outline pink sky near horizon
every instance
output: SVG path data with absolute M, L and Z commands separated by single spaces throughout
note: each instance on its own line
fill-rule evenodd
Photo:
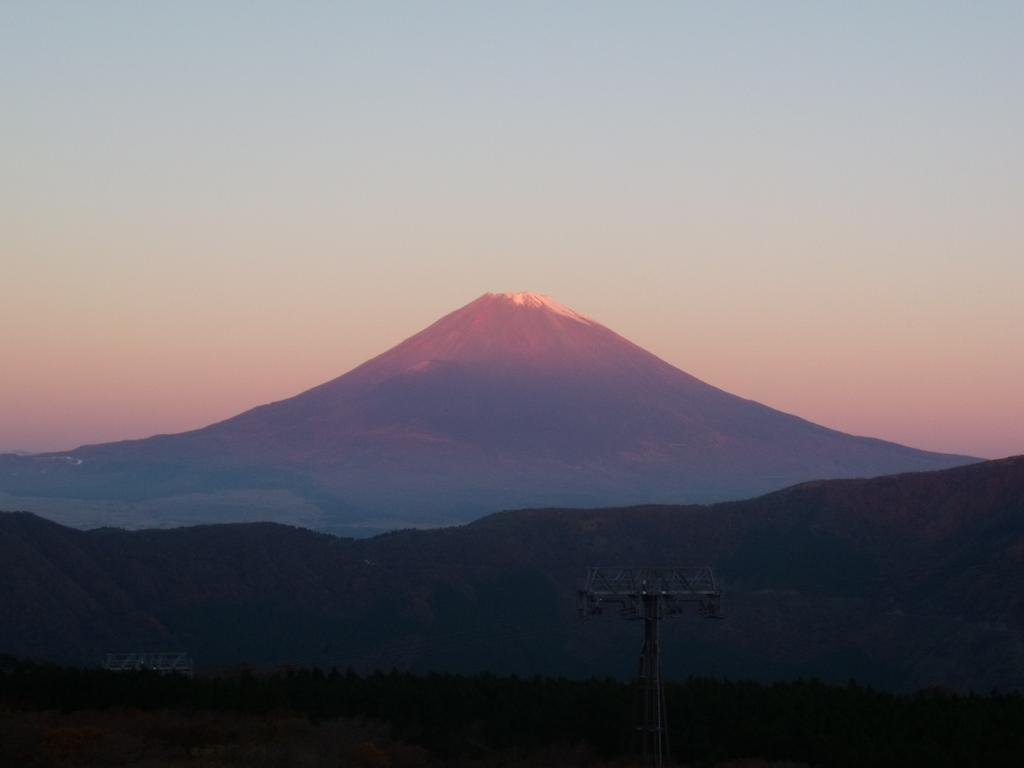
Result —
M 0 144 L 0 450 L 49 450 L 195 428 L 336 377 L 487 291 L 545 292 L 714 386 L 834 428 L 927 449 L 991 457 L 1024 453 L 1024 100 L 1024 4 L 996 0 L 981 7 L 913 3 L 865 5 L 653 3 L 641 7 L 587 2 L 450 5 L 312 4 L 300 14 L 281 4 L 183 3 L 149 6 L 100 2 L 0 4 L 0 98 L 6 109 Z
M 21 375 L 0 380 L 0 449 L 59 450 L 79 445 L 196 428 L 262 403 L 287 397 L 348 370 L 475 297 L 474 293 L 449 300 L 440 290 L 412 303 L 394 290 L 375 301 L 354 301 L 333 309 L 325 297 L 273 314 L 197 305 L 188 316 L 177 316 L 172 308 L 79 317 L 54 313 L 32 324 L 5 356 Z M 978 345 L 972 333 L 951 321 L 923 344 L 912 317 L 863 319 L 851 322 L 815 316 L 815 308 L 766 303 L 741 321 L 734 312 L 674 306 L 667 295 L 636 311 L 629 296 L 611 292 L 603 312 L 598 300 L 568 303 L 681 368 L 721 388 L 843 431 L 879 437 L 918 447 L 991 458 L 1023 452 L 1020 360 L 1012 354 L 1013 334 L 992 335 L 994 346 Z

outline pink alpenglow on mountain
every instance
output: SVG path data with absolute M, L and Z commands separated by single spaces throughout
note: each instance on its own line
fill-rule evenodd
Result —
M 42 457 L 4 457 L 0 465 L 0 491 L 29 496 L 123 500 L 147 509 L 163 508 L 154 500 L 174 498 L 179 508 L 195 508 L 194 519 L 217 520 L 218 505 L 259 497 L 265 517 L 288 520 L 288 508 L 315 509 L 319 527 L 426 525 L 464 520 L 507 507 L 699 502 L 743 498 L 811 479 L 866 476 L 942 468 L 970 462 L 971 458 L 926 452 L 875 439 L 847 435 L 719 390 L 672 366 L 590 318 L 538 293 L 488 293 L 350 372 L 300 394 L 192 432 L 81 448 L 61 454 L 81 463 Z

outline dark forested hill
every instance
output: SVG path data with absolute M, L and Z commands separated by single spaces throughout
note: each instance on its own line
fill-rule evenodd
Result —
M 574 613 L 574 590 L 588 565 L 713 565 L 723 587 L 724 622 L 683 615 L 664 622 L 665 675 L 720 674 L 767 679 L 809 674 L 903 688 L 937 684 L 979 689 L 1024 687 L 1024 456 L 931 473 L 805 484 L 749 501 L 703 506 L 506 512 L 458 528 L 398 532 L 366 540 L 343 539 L 273 524 L 209 526 L 158 531 L 71 530 L 26 513 L 0 514 L 0 652 L 90 663 L 107 651 L 187 649 L 201 668 L 245 662 L 498 672 L 631 675 L 641 628 L 613 614 L 581 621 Z

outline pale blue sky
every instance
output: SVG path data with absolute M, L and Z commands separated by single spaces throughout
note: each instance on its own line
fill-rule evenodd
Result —
M 279 3 L 19 2 L 0 2 L 0 254 L 4 274 L 0 351 L 19 376 L 0 379 L 0 448 L 47 448 L 195 426 L 331 378 L 487 290 L 534 290 L 555 296 L 713 384 L 836 427 L 938 449 L 989 455 L 1024 452 L 1022 289 L 1024 285 L 1024 2 Z

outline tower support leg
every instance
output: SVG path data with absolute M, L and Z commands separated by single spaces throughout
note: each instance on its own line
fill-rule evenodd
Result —
M 637 717 L 636 730 L 638 743 L 637 751 L 643 758 L 645 764 L 660 768 L 670 759 L 666 725 L 664 693 L 661 672 L 658 631 L 660 607 L 657 594 L 643 595 L 644 638 L 640 658 L 637 686 Z

